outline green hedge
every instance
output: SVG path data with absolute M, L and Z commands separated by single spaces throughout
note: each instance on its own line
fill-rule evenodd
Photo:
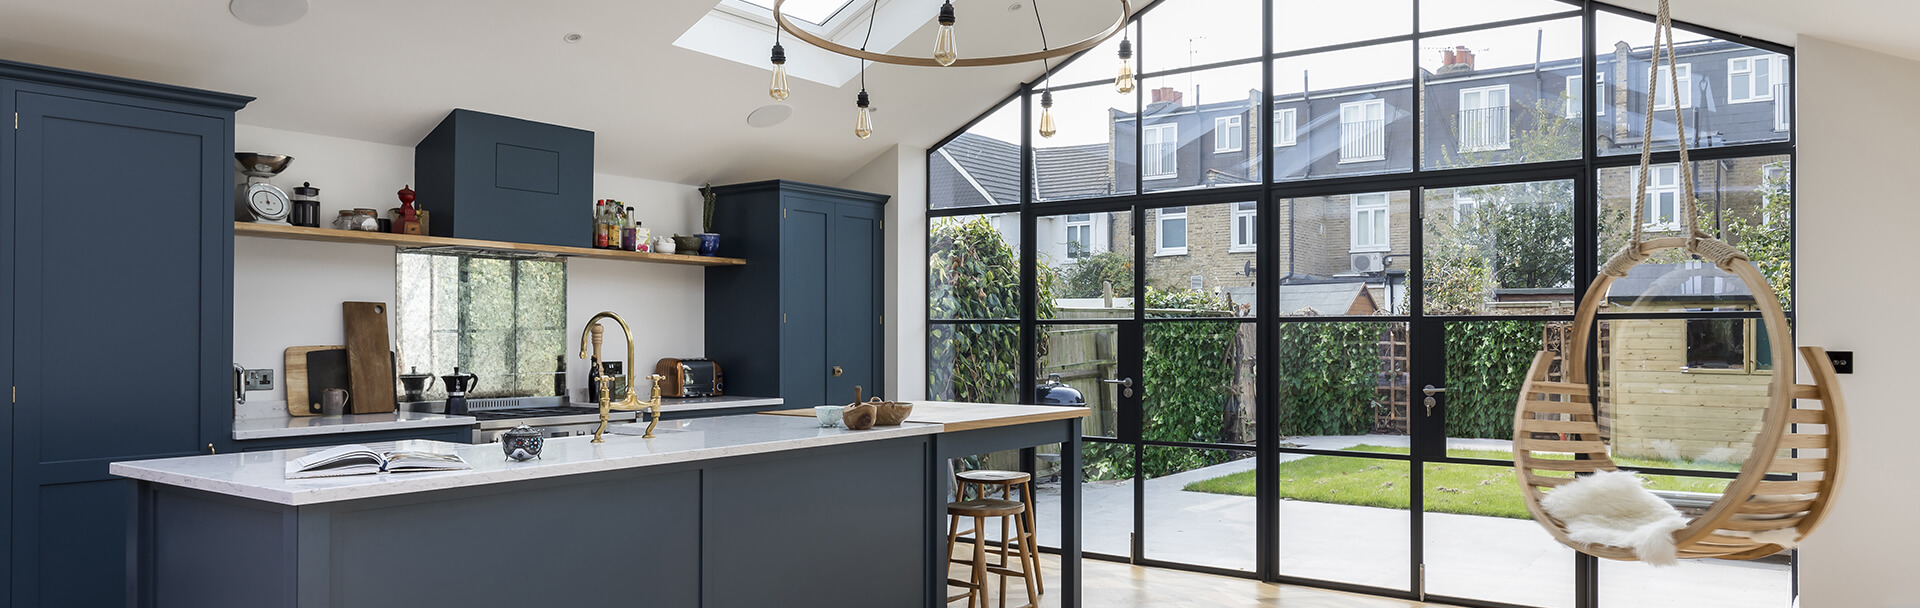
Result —
M 1279 428 L 1281 434 L 1295 436 L 1366 434 L 1373 429 L 1376 412 L 1377 386 L 1380 371 L 1379 347 L 1389 328 L 1385 323 L 1287 323 L 1280 326 L 1278 371 L 1280 384 L 1277 396 L 1281 405 Z
M 1510 439 L 1518 391 L 1534 357 L 1541 347 L 1541 337 L 1546 323 L 1538 321 L 1503 320 L 1448 323 L 1446 329 L 1447 437 Z

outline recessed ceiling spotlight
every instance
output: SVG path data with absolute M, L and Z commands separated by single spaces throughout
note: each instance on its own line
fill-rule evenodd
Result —
M 748 115 L 747 122 L 750 126 L 761 128 L 770 127 L 781 123 L 791 117 L 793 110 L 791 106 L 784 104 L 769 104 L 759 107 Z
M 584 34 L 576 32 L 566 34 L 563 38 L 564 41 L 568 43 L 576 43 L 581 42 L 584 38 Z
M 1007 11 L 1012 12 L 1016 12 L 1024 8 L 1024 4 L 1020 2 L 1015 2 L 1007 6 Z
M 290 24 L 304 17 L 309 8 L 309 0 L 231 0 L 229 7 L 230 13 L 241 21 L 252 25 L 270 27 Z

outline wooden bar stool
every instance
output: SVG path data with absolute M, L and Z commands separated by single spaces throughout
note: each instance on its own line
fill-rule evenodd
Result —
M 949 573 L 953 563 L 963 563 L 971 566 L 969 580 L 954 579 L 950 573 L 946 585 L 967 589 L 966 593 L 948 596 L 949 603 L 964 597 L 968 600 L 967 608 L 988 608 L 988 576 L 997 575 L 1000 579 L 1000 607 L 1006 608 L 1006 577 L 1019 576 L 1024 580 L 1028 602 L 1023 608 L 1033 608 L 1038 605 L 1037 578 L 1037 560 L 1031 559 L 1025 549 L 1015 552 L 1021 563 L 1018 570 L 1007 566 L 1003 541 L 1001 563 L 997 565 L 989 563 L 985 536 L 978 532 L 985 530 L 986 520 L 991 517 L 1001 518 L 1003 525 L 1011 519 L 1023 547 L 1030 546 L 1033 538 L 1032 530 L 1028 527 L 1025 515 L 1029 512 L 1024 503 L 1001 499 L 978 498 L 948 504 L 947 510 L 954 523 L 948 538 L 949 556 Z M 958 538 L 957 523 L 960 518 L 973 519 L 972 552 L 971 559 L 954 559 L 951 550 Z
M 1022 555 L 1022 563 L 1039 564 L 1038 546 L 1032 539 L 1037 533 L 1032 476 L 1026 472 L 983 469 L 961 472 L 955 475 L 956 500 L 965 500 L 966 488 L 970 485 L 976 487 L 976 497 L 987 498 L 996 490 L 1001 500 L 1016 500 L 1024 504 L 1025 510 L 1021 517 L 1027 534 L 1019 537 L 1008 537 L 1008 520 L 1002 519 L 1001 542 L 998 550 L 999 566 L 1005 568 L 1008 563 L 1008 553 L 1017 543 L 1017 549 Z M 950 534 L 960 538 L 965 538 L 976 532 L 958 532 L 959 518 L 950 518 Z M 1036 593 L 1044 595 L 1044 584 L 1037 575 L 1032 582 Z

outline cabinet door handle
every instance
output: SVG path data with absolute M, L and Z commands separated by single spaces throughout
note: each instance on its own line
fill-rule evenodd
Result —
M 830 369 L 833 376 L 837 377 L 841 376 L 844 372 L 841 366 L 834 366 Z

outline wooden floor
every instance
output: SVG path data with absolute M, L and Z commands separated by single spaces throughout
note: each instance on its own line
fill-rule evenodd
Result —
M 1095 560 L 1083 560 L 1083 606 L 1103 608 L 1228 608 L 1284 606 L 1290 608 L 1416 608 L 1437 605 L 1293 586 L 1276 585 L 1245 579 L 1138 566 Z M 1024 590 L 1018 578 L 1009 578 L 1006 593 L 1009 606 L 1016 608 L 1025 604 Z M 1043 571 L 1046 582 L 1058 581 L 1058 556 L 1043 555 Z M 1056 608 L 1059 604 L 1059 596 L 1050 588 L 1041 601 L 1042 608 Z M 990 608 L 1000 608 L 998 582 L 995 576 Z M 965 577 L 962 565 L 953 571 L 955 577 Z M 948 607 L 965 607 L 966 601 L 949 603 Z

